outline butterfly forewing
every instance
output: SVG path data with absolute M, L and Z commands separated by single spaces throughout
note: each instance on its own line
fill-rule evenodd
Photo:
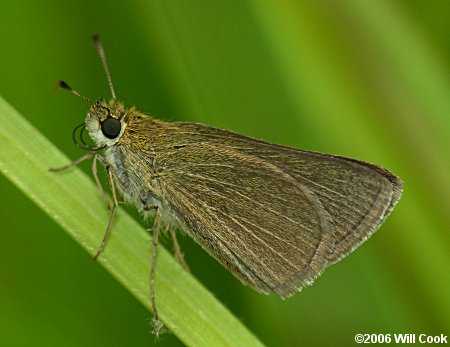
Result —
M 289 296 L 314 280 L 327 266 L 348 254 L 375 231 L 393 208 L 401 193 L 401 183 L 398 178 L 380 167 L 356 160 L 306 151 L 275 145 L 216 128 L 194 123 L 168 123 L 140 118 L 138 123 L 128 125 L 129 131 L 146 135 L 127 145 L 138 147 L 123 156 L 127 160 L 145 160 L 146 170 L 156 176 L 152 192 L 175 217 L 188 234 L 243 282 L 264 294 L 272 291 L 284 297 Z
M 232 148 L 241 153 L 250 155 L 271 163 L 309 189 L 315 194 L 331 217 L 334 229 L 334 246 L 329 257 L 329 262 L 335 262 L 349 253 L 375 231 L 387 217 L 401 196 L 402 184 L 398 178 L 387 170 L 376 165 L 354 159 L 301 150 L 269 143 L 244 136 L 231 132 L 199 124 L 189 123 L 175 123 L 180 127 L 180 131 L 188 137 L 192 137 L 192 141 L 199 141 L 206 138 L 211 142 L 216 143 L 225 148 Z
M 326 263 L 325 250 L 331 247 L 332 237 L 332 225 L 329 217 L 317 198 L 309 189 L 273 165 L 256 157 L 206 142 L 191 144 L 165 156 L 159 165 L 166 167 L 162 177 L 164 196 L 170 207 L 183 222 L 194 238 L 219 260 L 224 263 L 224 249 L 212 247 L 220 243 L 227 253 L 231 253 L 267 287 L 275 291 L 298 273 L 302 272 L 301 284 L 311 282 Z

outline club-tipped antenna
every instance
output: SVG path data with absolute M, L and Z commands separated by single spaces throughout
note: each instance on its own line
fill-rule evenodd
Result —
M 90 103 L 91 104 L 93 104 L 93 101 L 90 99 L 80 94 L 75 90 L 71 87 L 65 82 L 61 80 L 59 82 L 58 80 L 56 87 L 61 88 L 67 90 L 72 94 Z
M 102 43 L 98 34 L 94 33 L 92 37 L 93 40 L 95 44 L 102 63 L 107 79 L 109 86 L 113 99 L 116 99 L 116 96 L 112 81 L 112 80 L 109 69 L 107 63 L 104 50 Z

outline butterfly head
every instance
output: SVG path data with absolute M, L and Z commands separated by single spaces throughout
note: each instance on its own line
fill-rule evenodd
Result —
M 108 102 L 101 98 L 97 101 L 93 103 L 87 114 L 85 124 L 89 134 L 98 147 L 111 146 L 115 144 L 121 137 L 126 127 L 126 124 L 124 118 L 127 113 L 127 111 L 122 103 L 114 99 Z

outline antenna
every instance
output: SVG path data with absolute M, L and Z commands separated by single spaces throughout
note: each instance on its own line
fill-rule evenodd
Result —
M 107 79 L 109 86 L 113 99 L 116 99 L 116 96 L 111 77 L 109 69 L 107 63 L 103 46 L 101 42 L 100 38 L 98 34 L 94 33 L 92 37 L 93 40 L 96 46 L 98 53 L 103 65 Z
M 80 94 L 71 87 L 65 82 L 61 80 L 59 81 L 58 81 L 56 86 L 57 88 L 61 88 L 67 90 L 72 94 L 90 103 L 91 104 L 93 104 L 93 101 L 90 99 Z

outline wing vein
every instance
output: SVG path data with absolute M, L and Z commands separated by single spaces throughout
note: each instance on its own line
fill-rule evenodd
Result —
M 253 199 L 252 199 L 246 195 L 241 193 L 237 190 L 230 188 L 234 193 L 246 199 L 251 201 L 264 209 L 269 211 L 287 220 L 312 233 L 314 231 L 307 227 L 303 224 L 293 219 L 270 208 L 270 207 L 263 204 Z M 217 183 L 217 181 L 197 174 L 187 173 L 183 173 L 187 176 L 200 179 Z M 230 186 L 230 185 L 224 182 L 221 182 L 221 184 Z M 274 195 L 270 195 L 270 196 L 275 198 L 279 198 L 278 196 Z
M 251 253 L 253 255 L 254 261 L 258 263 L 265 268 L 268 273 L 274 278 L 277 278 L 280 282 L 281 280 L 278 275 L 263 263 L 260 261 L 261 257 L 254 253 L 250 248 L 246 248 L 246 251 Z M 208 214 L 213 220 L 218 219 L 216 214 L 212 213 L 218 211 L 217 209 L 213 208 L 207 204 L 202 201 L 197 200 L 197 202 L 200 202 L 202 206 L 206 207 L 207 211 L 203 211 Z M 220 223 L 220 226 L 223 227 L 240 242 L 243 240 L 231 229 L 224 223 Z M 196 201 L 193 196 L 191 196 L 184 188 L 178 187 L 179 191 L 183 190 L 185 197 L 189 196 L 192 198 L 186 201 Z M 221 238 L 219 234 L 215 232 L 214 236 L 216 237 L 225 245 L 227 244 L 225 240 Z M 257 276 L 260 280 L 264 282 L 271 289 L 271 285 L 264 281 L 261 277 Z M 197 214 L 197 217 L 202 218 L 201 216 Z M 242 258 L 238 257 L 241 262 L 242 262 Z M 249 268 L 247 264 L 244 263 L 245 266 Z

